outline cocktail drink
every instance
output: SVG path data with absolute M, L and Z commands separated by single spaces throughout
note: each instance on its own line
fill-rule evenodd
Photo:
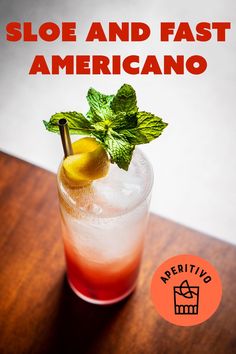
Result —
M 86 116 L 77 112 L 63 112 L 54 114 L 48 122 L 43 121 L 48 130 L 54 132 L 60 132 L 65 156 L 59 168 L 57 178 L 68 280 L 71 287 L 77 295 L 87 301 L 98 304 L 110 304 L 119 301 L 130 294 L 135 287 L 140 266 L 148 217 L 148 211 L 153 181 L 152 169 L 148 161 L 136 145 L 147 143 L 158 137 L 167 125 L 162 119 L 151 113 L 138 110 L 135 90 L 130 85 L 124 84 L 115 95 L 105 95 L 93 89 L 89 89 L 87 99 L 90 107 Z M 86 135 L 71 145 L 70 134 Z
M 115 303 L 125 297 L 134 289 L 137 279 L 142 255 L 144 238 L 148 216 L 148 210 L 153 179 L 152 169 L 148 161 L 140 151 L 136 150 L 128 171 L 124 171 L 115 165 L 111 166 L 106 177 L 94 181 L 92 185 L 79 188 L 73 187 L 65 174 L 61 165 L 58 173 L 58 186 L 63 229 L 63 236 L 67 266 L 68 280 L 73 290 L 81 297 L 90 302 L 101 304 Z

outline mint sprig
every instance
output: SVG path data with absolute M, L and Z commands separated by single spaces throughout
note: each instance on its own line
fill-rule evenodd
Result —
M 106 95 L 99 92 L 92 88 L 90 88 L 87 95 L 87 99 L 90 108 L 85 117 L 82 113 L 74 112 L 63 112 L 54 114 L 50 119 L 49 122 L 43 121 L 46 129 L 52 132 L 59 132 L 58 120 L 63 118 L 67 119 L 70 133 L 74 134 L 91 136 L 97 139 L 103 146 L 110 156 L 112 163 L 116 163 L 122 169 L 127 170 L 131 160 L 135 145 L 148 143 L 161 135 L 162 131 L 168 125 L 161 118 L 151 113 L 142 111 L 138 111 L 136 93 L 131 85 L 124 84 L 115 95 Z

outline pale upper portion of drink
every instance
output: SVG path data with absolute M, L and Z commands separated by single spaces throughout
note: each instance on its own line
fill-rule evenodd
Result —
M 147 222 L 149 202 L 153 179 L 152 169 L 149 163 L 139 150 L 135 150 L 133 158 L 128 171 L 121 170 L 117 165 L 111 164 L 108 175 L 101 179 L 95 180 L 92 184 L 85 187 L 77 188 L 69 183 L 64 174 L 63 167 L 60 167 L 58 175 L 58 185 L 63 226 L 63 233 L 66 255 L 69 281 L 72 286 L 79 294 L 87 298 L 92 298 L 96 301 L 112 301 L 126 293 L 134 286 L 137 277 L 143 246 L 143 240 Z

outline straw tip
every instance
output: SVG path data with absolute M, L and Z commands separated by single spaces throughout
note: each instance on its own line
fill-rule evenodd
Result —
M 63 126 L 65 126 L 67 123 L 67 119 L 63 118 L 62 117 L 59 121 L 58 119 L 58 125 Z

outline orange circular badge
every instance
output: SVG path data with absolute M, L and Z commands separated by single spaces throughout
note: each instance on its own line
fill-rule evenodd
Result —
M 222 288 L 221 281 L 217 272 L 213 266 L 203 258 L 192 255 L 179 255 L 169 259 L 160 265 L 155 272 L 151 284 L 151 297 L 158 313 L 168 321 L 176 325 L 185 326 L 191 326 L 199 324 L 205 321 L 211 317 L 217 309 L 220 303 L 222 294 Z

